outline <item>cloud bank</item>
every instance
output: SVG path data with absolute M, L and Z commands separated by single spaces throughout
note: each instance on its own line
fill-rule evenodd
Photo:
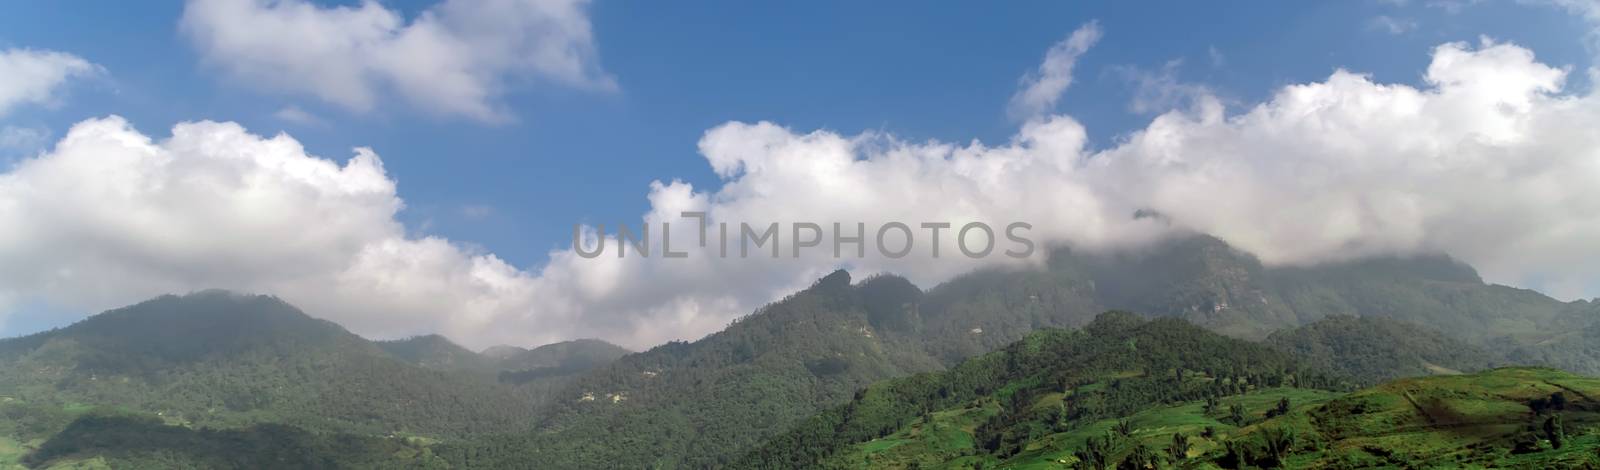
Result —
M 615 80 L 599 67 L 585 0 L 445 0 L 410 19 L 371 0 L 355 6 L 321 7 L 303 0 L 191 0 L 186 4 L 180 27 L 209 62 L 240 83 L 294 95 L 307 95 L 356 112 L 374 109 L 389 90 L 413 106 L 438 115 L 489 121 L 507 120 L 509 113 L 496 102 L 513 84 L 534 79 L 585 89 L 615 90 Z
M 1342 69 L 1321 81 L 1285 86 L 1264 102 L 1232 112 L 1202 90 L 1107 149 L 1089 148 L 1084 127 L 1070 116 L 1044 114 L 1028 119 L 1007 143 L 906 142 L 890 134 L 795 130 L 769 122 L 723 124 L 705 132 L 698 147 L 723 184 L 709 191 L 680 182 L 656 182 L 649 190 L 650 210 L 641 218 L 659 233 L 662 222 L 672 222 L 673 243 L 696 240 L 699 231 L 679 213 L 703 210 L 714 223 L 816 222 L 831 231 L 831 222 L 874 226 L 887 222 L 1030 222 L 1033 240 L 1097 251 L 1133 247 L 1178 231 L 1211 233 L 1274 264 L 1299 264 L 1374 255 L 1445 251 L 1474 264 L 1492 281 L 1538 287 L 1565 296 L 1600 295 L 1600 135 L 1600 97 L 1565 91 L 1566 70 L 1540 63 L 1526 48 L 1486 41 L 1480 44 L 1452 43 L 1436 47 L 1420 86 L 1379 82 Z M 18 228 L 0 232 L 0 299 L 58 304 L 93 311 L 168 292 L 214 287 L 273 293 L 366 335 L 390 336 L 437 331 L 476 347 L 499 343 L 527 345 L 593 335 L 636 348 L 709 333 L 842 264 L 858 272 L 897 271 L 926 286 L 976 267 L 1039 261 L 955 256 L 954 236 L 941 239 L 944 256 L 833 258 L 831 247 L 807 248 L 799 258 L 720 258 L 691 245 L 687 259 L 584 257 L 556 249 L 545 266 L 524 270 L 445 238 L 409 236 L 394 216 L 404 206 L 376 153 L 361 148 L 343 165 L 309 154 L 289 136 L 261 137 L 231 123 L 179 123 L 168 138 L 154 140 L 114 117 L 78 123 L 52 149 L 0 175 L 0 226 Z M 1166 221 L 1131 216 L 1138 210 L 1158 211 Z

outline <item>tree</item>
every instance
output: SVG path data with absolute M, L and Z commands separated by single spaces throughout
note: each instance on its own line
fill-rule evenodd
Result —
M 1543 422 L 1543 430 L 1546 437 L 1551 443 L 1553 449 L 1560 449 L 1564 442 L 1565 435 L 1563 426 L 1561 422 L 1560 415 L 1552 415 Z
M 1133 451 L 1126 456 L 1117 467 L 1120 470 L 1133 470 L 1156 469 L 1160 464 L 1159 457 L 1145 445 L 1141 443 L 1136 446 Z
M 1073 453 L 1078 461 L 1078 468 L 1094 470 L 1101 470 L 1107 467 L 1111 451 L 1110 436 L 1100 438 L 1090 437 L 1085 440 L 1085 445 Z
M 1230 406 L 1229 420 L 1237 426 L 1244 426 L 1246 419 L 1244 408 L 1239 404 L 1235 404 Z
M 1263 428 L 1261 432 L 1264 450 L 1279 464 L 1290 454 L 1296 443 L 1296 434 L 1291 430 L 1283 428 Z
M 1189 447 L 1189 443 L 1187 437 L 1180 433 L 1174 433 L 1172 441 L 1167 450 L 1169 455 L 1174 462 L 1182 461 L 1187 458 L 1187 454 Z
M 1291 407 L 1290 400 L 1286 397 L 1282 397 L 1274 409 L 1268 411 L 1266 415 L 1269 418 L 1277 416 L 1281 416 L 1288 413 Z

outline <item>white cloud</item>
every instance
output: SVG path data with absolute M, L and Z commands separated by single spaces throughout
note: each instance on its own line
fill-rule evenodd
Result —
M 1012 97 L 1007 111 L 1012 118 L 1020 121 L 1034 118 L 1053 111 L 1061 96 L 1071 84 L 1077 59 L 1097 42 L 1102 34 L 1097 22 L 1090 22 L 1076 30 L 1068 37 L 1052 46 L 1047 52 L 1043 61 L 1036 71 L 1023 77 L 1021 89 Z
M 178 124 L 169 139 L 155 142 L 118 117 L 87 120 L 74 126 L 53 149 L 0 175 L 0 241 L 0 297 L 96 311 L 162 293 L 181 292 L 212 286 L 282 295 L 316 314 L 339 321 L 359 332 L 383 337 L 435 330 L 474 341 L 487 335 L 482 321 L 531 314 L 537 306 L 524 294 L 531 290 L 531 277 L 486 254 L 472 252 L 440 238 L 408 237 L 394 216 L 403 205 L 376 154 L 361 148 L 343 165 L 306 154 L 298 142 L 282 134 L 268 139 L 250 134 L 236 124 L 205 122 Z M 566 331 L 525 329 L 520 340 L 558 339 Z
M 1122 199 L 1163 212 L 1181 225 L 1220 236 L 1275 263 L 1300 263 L 1373 254 L 1444 250 L 1479 266 L 1493 280 L 1526 285 L 1539 278 L 1551 279 L 1550 288 L 1563 295 L 1594 294 L 1600 252 L 1590 241 L 1600 234 L 1600 180 L 1600 136 L 1584 130 L 1600 124 L 1600 107 L 1593 96 L 1560 95 L 1566 73 L 1535 61 L 1532 52 L 1510 45 L 1486 43 L 1478 50 L 1459 43 L 1438 47 L 1426 74 L 1427 88 L 1374 83 L 1368 77 L 1340 71 L 1323 82 L 1286 87 L 1270 100 L 1239 115 L 1225 116 L 1221 109 L 1160 116 L 1143 132 L 1097 159 L 1104 168 L 1109 193 L 1122 186 Z
M 1418 23 L 1413 20 L 1402 18 L 1398 18 L 1385 15 L 1380 15 L 1369 20 L 1368 24 L 1371 29 L 1387 32 L 1388 34 L 1397 35 L 1403 34 L 1417 29 Z
M 0 116 L 4 116 L 17 107 L 26 104 L 53 105 L 58 88 L 70 78 L 90 76 L 99 73 L 101 68 L 79 57 L 62 52 L 28 49 L 0 49 Z
M 724 259 L 692 246 L 699 234 L 681 211 L 706 211 L 712 222 L 862 222 L 872 228 L 884 222 L 1032 222 L 1034 240 L 1098 251 L 1134 246 L 1178 230 L 1212 233 L 1275 264 L 1296 264 L 1388 253 L 1449 252 L 1476 265 L 1493 281 L 1542 287 L 1564 296 L 1600 294 L 1600 150 L 1600 97 L 1564 92 L 1565 73 L 1512 44 L 1449 44 L 1435 49 L 1422 86 L 1382 83 L 1341 69 L 1322 81 L 1285 86 L 1265 102 L 1230 114 L 1214 97 L 1157 116 L 1143 129 L 1102 150 L 1087 148 L 1085 129 L 1070 116 L 1034 117 L 1004 143 L 907 142 L 875 131 L 856 135 L 790 129 L 771 123 L 727 123 L 707 131 L 699 149 L 724 183 L 716 190 L 699 190 L 681 181 L 651 185 L 646 220 L 659 241 L 661 222 L 672 222 L 673 243 L 693 253 L 678 260 L 632 256 L 585 259 L 563 248 L 538 270 L 519 269 L 483 252 L 441 238 L 409 236 L 393 216 L 403 206 L 376 155 L 362 149 L 344 165 L 310 156 L 289 136 L 257 137 L 232 124 L 180 123 L 169 140 L 154 141 L 115 118 L 80 122 L 52 150 L 0 175 L 0 226 L 22 228 L 0 232 L 0 299 L 60 304 L 93 311 L 164 293 L 212 286 L 273 293 L 364 334 L 382 336 L 437 331 L 472 345 L 526 344 L 595 335 L 635 347 L 706 334 L 842 264 L 825 245 L 788 259 L 793 240 L 783 234 L 783 258 Z M 976 261 L 959 255 L 948 231 L 938 261 L 920 254 L 894 260 L 875 253 L 842 262 L 856 272 L 897 271 L 926 286 L 981 265 L 1029 263 L 998 256 Z M 1160 211 L 1173 225 L 1131 217 L 1139 209 Z
M 304 94 L 358 112 L 376 108 L 387 90 L 416 107 L 443 116 L 456 116 L 494 122 L 511 117 L 497 100 L 514 85 L 535 79 L 584 89 L 613 90 L 616 82 L 600 68 L 584 0 L 445 0 L 410 19 L 371 0 L 355 6 L 321 7 L 302 0 L 189 0 L 180 25 L 209 63 L 222 69 L 240 83 L 285 93 Z
M 1204 86 L 1180 81 L 1177 77 L 1177 70 L 1184 64 L 1180 58 L 1166 62 L 1159 71 L 1151 72 L 1132 67 L 1114 67 L 1134 88 L 1134 96 L 1129 105 L 1129 109 L 1136 113 L 1158 113 L 1179 108 L 1199 105 L 1215 99 L 1214 93 Z
M 273 113 L 273 117 L 289 123 L 305 126 L 319 126 L 327 123 L 323 119 L 294 105 L 290 105 L 279 109 Z

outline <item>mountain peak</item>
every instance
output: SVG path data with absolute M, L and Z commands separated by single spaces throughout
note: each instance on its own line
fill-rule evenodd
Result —
M 493 360 L 503 360 L 528 351 L 528 349 L 516 346 L 502 344 L 498 344 L 484 349 L 478 353 Z
M 70 341 L 92 349 L 97 360 L 87 365 L 92 368 L 129 373 L 153 370 L 172 364 L 199 361 L 206 358 L 240 354 L 255 350 L 283 351 L 312 348 L 361 349 L 371 348 L 368 343 L 334 323 L 314 318 L 276 297 L 210 289 L 183 295 L 164 295 L 136 304 L 100 313 L 63 328 L 16 340 L 26 342 L 29 349 L 54 341 Z
M 490 369 L 490 364 L 486 358 L 461 346 L 440 334 L 425 334 L 397 340 L 379 341 L 375 344 L 391 355 L 409 363 L 426 367 L 441 369 L 465 368 L 470 369 Z

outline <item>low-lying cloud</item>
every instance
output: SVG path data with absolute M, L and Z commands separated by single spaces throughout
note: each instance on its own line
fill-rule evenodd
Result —
M 1565 91 L 1566 70 L 1539 63 L 1529 49 L 1486 41 L 1480 44 L 1450 43 L 1435 48 L 1421 86 L 1380 82 L 1341 69 L 1322 81 L 1285 86 L 1265 102 L 1232 113 L 1199 86 L 1183 108 L 1168 111 L 1108 149 L 1091 149 L 1083 126 L 1071 116 L 1042 114 L 1029 118 L 1009 141 L 995 144 L 903 140 L 882 132 L 801 131 L 766 122 L 730 122 L 711 129 L 700 140 L 699 148 L 723 185 L 702 190 L 682 182 L 657 182 L 648 189 L 651 210 L 632 224 L 672 222 L 674 242 L 696 240 L 697 228 L 681 212 L 706 211 L 710 222 L 862 222 L 1032 223 L 1031 239 L 1096 251 L 1136 246 L 1177 231 L 1209 232 L 1274 264 L 1300 264 L 1373 255 L 1447 252 L 1474 264 L 1492 281 L 1538 287 L 1566 297 L 1600 294 L 1600 127 L 1597 97 Z M 502 343 L 526 345 L 592 335 L 635 347 L 703 335 L 841 265 L 859 272 L 897 271 L 926 286 L 974 268 L 1002 263 L 1024 266 L 1038 259 L 940 257 L 835 259 L 831 249 L 812 249 L 800 257 L 581 258 L 569 250 L 552 251 L 548 264 L 530 271 L 442 238 L 410 236 L 394 216 L 404 206 L 377 155 L 362 148 L 344 165 L 310 155 L 289 136 L 261 137 L 231 123 L 183 123 L 158 142 L 115 117 L 80 122 L 51 150 L 0 175 L 0 226 L 16 228 L 0 232 L 0 299 L 44 301 L 93 311 L 162 293 L 212 287 L 274 293 L 365 335 L 388 336 L 437 331 L 476 347 Z M 1029 101 L 1053 104 L 1065 86 Z M 1162 218 L 1134 218 L 1140 210 L 1160 212 Z M 940 240 L 954 254 L 953 239 Z

